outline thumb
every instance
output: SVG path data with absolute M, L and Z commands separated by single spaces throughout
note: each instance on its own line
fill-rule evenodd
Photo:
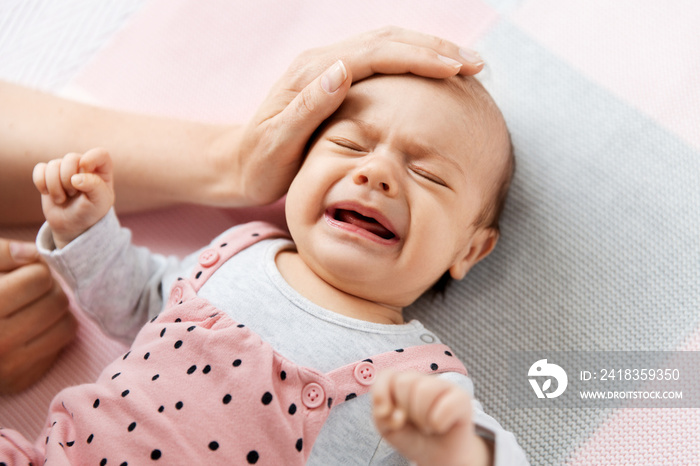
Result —
M 312 134 L 342 103 L 352 82 L 351 72 L 345 65 L 342 60 L 338 60 L 332 65 L 320 76 L 306 86 L 279 115 L 279 124 L 287 129 L 287 134 L 303 139 L 300 143 L 305 145 L 307 140 Z
M 71 177 L 71 183 L 75 189 L 85 194 L 89 201 L 94 204 L 98 204 L 106 200 L 111 203 L 112 191 L 105 181 L 99 175 L 92 173 L 79 173 L 81 174 L 76 174 Z
M 36 247 L 33 243 L 20 241 L 13 241 L 0 238 L 0 271 L 2 272 L 9 271 L 26 264 L 36 261 L 39 257 Z

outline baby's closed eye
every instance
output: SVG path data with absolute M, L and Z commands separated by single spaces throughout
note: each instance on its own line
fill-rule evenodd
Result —
M 421 177 L 438 185 L 445 187 L 449 187 L 447 183 L 443 179 L 431 172 L 421 167 L 416 166 L 411 164 L 410 170 Z
M 329 140 L 336 145 L 342 148 L 347 149 L 354 152 L 367 152 L 367 150 L 357 143 L 345 138 L 339 137 L 328 138 Z

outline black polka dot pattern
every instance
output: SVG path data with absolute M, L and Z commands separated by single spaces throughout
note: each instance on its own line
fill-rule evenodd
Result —
M 253 450 L 247 454 L 246 459 L 249 465 L 250 464 L 256 464 L 259 459 L 259 455 L 257 451 Z

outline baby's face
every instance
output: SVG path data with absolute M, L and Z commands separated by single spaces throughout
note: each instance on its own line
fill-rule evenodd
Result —
M 490 229 L 475 226 L 475 222 L 485 203 L 497 173 L 490 158 L 478 150 L 485 135 L 475 130 L 474 117 L 454 92 L 435 82 L 410 76 L 383 76 L 360 82 L 351 88 L 344 103 L 329 121 L 313 144 L 288 193 L 286 207 L 288 225 L 301 258 L 320 277 L 332 286 L 357 297 L 394 307 L 403 307 L 413 302 L 447 270 L 458 280 L 495 245 L 497 234 Z

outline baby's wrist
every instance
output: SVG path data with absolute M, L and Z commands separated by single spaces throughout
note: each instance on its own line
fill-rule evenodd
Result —
M 76 234 L 59 233 L 52 230 L 52 235 L 54 244 L 57 249 L 62 249 L 69 244 L 83 233 L 85 232 L 83 231 Z

